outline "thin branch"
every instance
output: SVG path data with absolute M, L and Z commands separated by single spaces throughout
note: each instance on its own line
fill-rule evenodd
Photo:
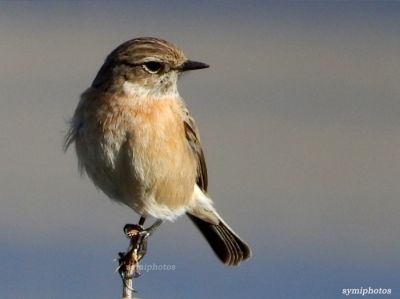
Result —
M 139 271 L 139 262 L 145 255 L 147 251 L 147 240 L 163 222 L 163 221 L 159 219 L 152 225 L 146 229 L 143 228 L 145 218 L 141 216 L 139 224 L 126 224 L 124 228 L 124 233 L 130 240 L 130 244 L 128 250 L 125 252 L 120 252 L 118 260 L 119 264 L 118 271 L 121 277 L 123 285 L 122 299 L 135 299 L 133 295 L 135 292 L 133 285 L 133 279 L 138 277 L 141 275 Z
M 133 299 L 135 291 L 133 285 L 133 279 L 140 276 L 139 267 L 139 263 L 141 259 L 145 256 L 147 247 L 147 238 L 149 234 L 141 225 L 137 225 L 127 224 L 124 229 L 125 235 L 130 239 L 130 243 L 129 247 L 126 252 L 120 252 L 118 260 L 119 264 L 118 271 L 121 277 L 123 285 L 122 298 L 125 299 Z

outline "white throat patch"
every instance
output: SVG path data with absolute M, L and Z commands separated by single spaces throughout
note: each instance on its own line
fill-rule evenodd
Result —
M 127 81 L 124 82 L 122 87 L 123 91 L 126 96 L 137 97 L 153 97 L 159 99 L 175 97 L 179 97 L 179 93 L 177 88 L 176 79 L 172 78 L 169 80 L 173 80 L 176 82 L 170 82 L 168 87 L 166 87 L 166 84 L 161 82 L 155 86 L 151 87 L 152 88 L 140 84 Z

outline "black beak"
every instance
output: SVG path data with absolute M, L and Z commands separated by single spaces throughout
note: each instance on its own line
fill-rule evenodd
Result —
M 209 65 L 204 63 L 195 61 L 188 60 L 186 61 L 178 68 L 182 71 L 188 71 L 192 70 L 208 68 L 209 66 Z

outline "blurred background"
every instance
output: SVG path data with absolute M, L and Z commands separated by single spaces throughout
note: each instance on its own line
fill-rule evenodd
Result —
M 209 63 L 212 68 L 183 76 L 180 89 L 200 128 L 209 169 L 210 193 L 222 215 L 253 248 L 253 259 L 237 268 L 228 268 L 219 263 L 202 237 L 186 218 L 165 225 L 151 238 L 149 252 L 143 263 L 149 265 L 175 265 L 175 271 L 146 271 L 136 283 L 140 298 L 340 298 L 343 288 L 391 288 L 393 297 L 399 291 L 400 261 L 400 116 L 400 2 L 285 1 L 261 1 L 233 1 L 198 2 L 182 1 L 77 2 L 0 2 L 0 152 L 0 297 L 5 299 L 38 298 L 79 299 L 96 298 L 101 299 L 120 298 L 121 284 L 113 258 L 127 247 L 128 241 L 122 234 L 123 224 L 138 221 L 138 216 L 127 208 L 111 202 L 85 177 L 79 177 L 74 149 L 62 152 L 63 138 L 81 92 L 89 86 L 107 54 L 123 41 L 140 36 L 162 37 L 176 44 L 191 58 Z

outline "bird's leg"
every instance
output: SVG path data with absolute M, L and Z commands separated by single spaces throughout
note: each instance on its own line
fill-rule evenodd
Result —
M 147 238 L 152 235 L 155 231 L 164 221 L 160 219 L 158 219 L 149 227 L 141 231 L 140 234 L 144 235 L 145 238 Z
M 158 220 L 149 227 L 145 229 L 142 228 L 142 230 L 138 231 L 139 237 L 140 238 L 138 244 L 137 251 L 139 259 L 140 260 L 146 255 L 147 251 L 147 245 L 148 237 L 152 235 L 155 231 L 163 222 L 162 220 Z M 142 216 L 140 220 L 144 219 L 143 217 Z M 142 222 L 140 221 L 138 222 L 140 223 Z M 143 221 L 142 223 L 144 223 L 144 220 Z
M 141 226 L 143 226 L 146 219 L 144 216 L 141 216 L 139 220 L 139 223 L 137 223 Z

